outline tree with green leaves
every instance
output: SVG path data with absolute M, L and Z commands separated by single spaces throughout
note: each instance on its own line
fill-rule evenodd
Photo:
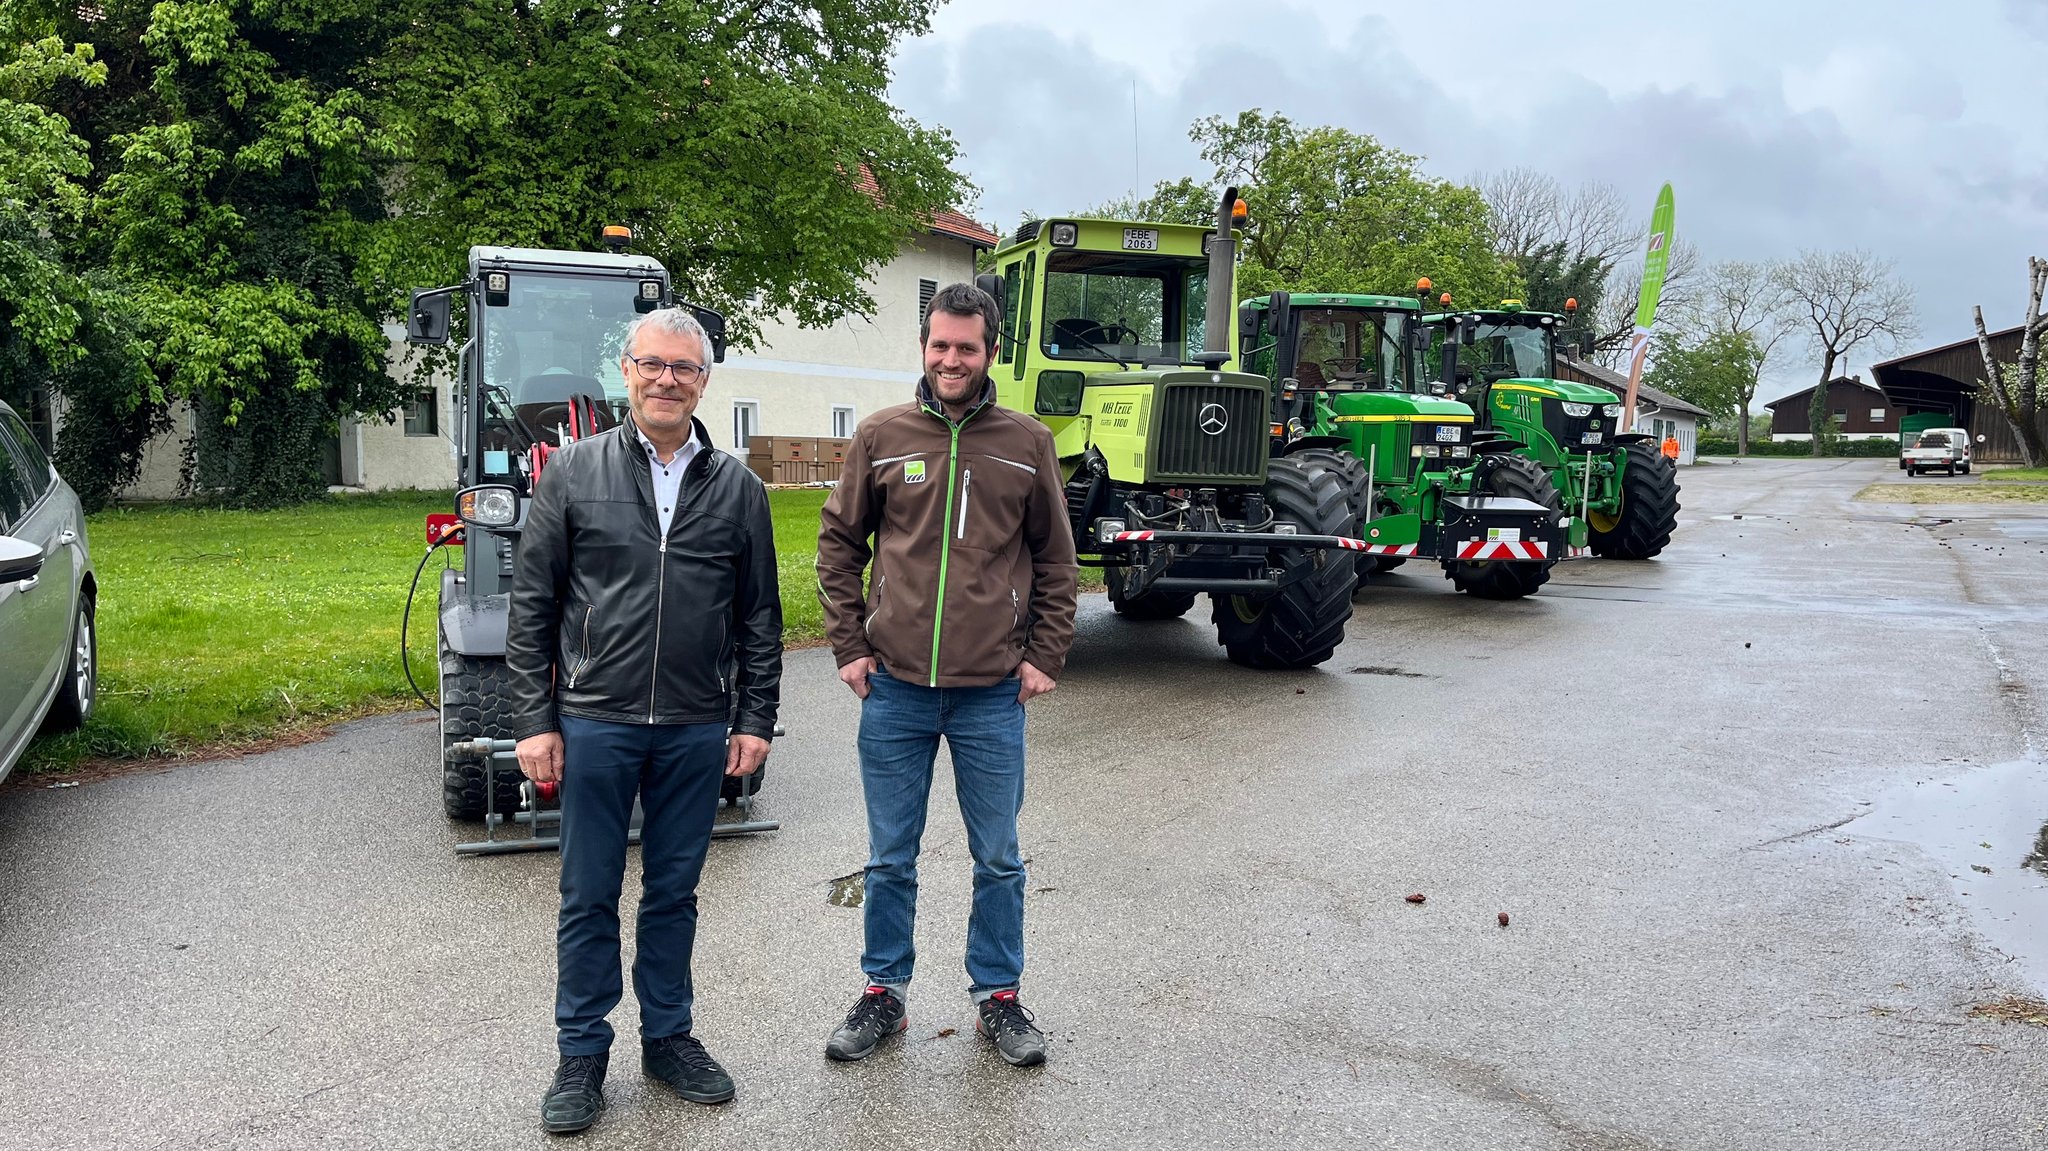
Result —
M 199 480 L 248 503 L 286 502 L 322 491 L 321 448 L 343 416 L 387 417 L 406 389 L 389 374 L 386 330 L 409 288 L 459 279 L 467 247 L 479 243 L 591 248 L 602 224 L 630 223 L 690 299 L 727 310 L 742 347 L 770 312 L 818 325 L 873 306 L 865 277 L 932 213 L 962 197 L 950 138 L 905 119 L 886 103 L 887 63 L 898 39 L 924 31 L 936 0 L 763 1 L 737 9 L 650 0 L 583 8 L 519 1 L 468 6 L 353 0 L 317 5 L 216 0 L 109 0 L 85 7 L 52 0 L 11 0 L 4 17 L 21 38 L 105 64 L 104 82 L 73 69 L 27 97 L 0 92 L 66 124 L 83 148 L 45 150 L 84 208 L 50 226 L 0 224 L 0 235 L 40 236 L 63 267 L 102 269 L 130 306 L 124 324 L 147 372 L 116 379 L 136 412 L 187 400 L 197 413 Z M 35 122 L 9 109 L 9 128 Z
M 1747 397 L 1753 394 L 1760 352 L 1751 334 L 1740 332 L 1712 331 L 1691 337 L 1678 329 L 1668 329 L 1655 335 L 1653 357 L 1644 381 L 1651 386 L 1708 411 L 1716 423 L 1747 418 Z
M 1214 115 L 1196 123 L 1189 134 L 1213 168 L 1216 185 L 1237 185 L 1251 212 L 1239 281 L 1240 297 L 1280 290 L 1409 293 L 1423 276 L 1460 301 L 1493 302 L 1519 289 L 1514 267 L 1493 251 L 1485 201 L 1476 189 L 1426 176 L 1418 158 L 1384 146 L 1369 136 L 1333 127 L 1300 128 L 1287 118 L 1253 109 L 1228 120 Z M 1154 195 L 1186 199 L 1186 187 L 1161 185 Z

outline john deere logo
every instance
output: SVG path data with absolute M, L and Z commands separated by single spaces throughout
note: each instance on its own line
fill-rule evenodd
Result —
M 1213 436 L 1222 434 L 1228 428 L 1228 415 L 1226 409 L 1219 403 L 1208 403 L 1201 408 L 1198 417 L 1198 425 L 1205 434 Z
M 920 460 L 905 461 L 904 468 L 904 482 L 908 484 L 921 483 L 926 480 L 926 471 L 925 462 Z

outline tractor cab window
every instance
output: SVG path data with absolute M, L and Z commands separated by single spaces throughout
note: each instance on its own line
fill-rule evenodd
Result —
M 1481 324 L 1474 343 L 1460 352 L 1461 377 L 1466 366 L 1470 366 L 1473 382 L 1487 384 L 1506 379 L 1554 379 L 1551 363 L 1551 345 L 1548 330 L 1530 326 Z
M 626 385 L 618 367 L 625 329 L 637 316 L 634 306 L 638 280 L 562 274 L 514 273 L 510 278 L 510 297 L 507 306 L 483 308 L 482 350 L 484 391 L 477 423 L 481 449 L 522 452 L 535 443 L 560 444 L 568 435 L 570 398 L 589 397 L 603 427 L 613 426 L 627 411 Z
M 1406 317 L 1354 309 L 1297 309 L 1297 335 L 1295 377 L 1303 389 L 1338 391 L 1405 391 L 1409 387 L 1400 337 L 1405 330 Z
M 1074 360 L 1187 363 L 1192 352 L 1201 350 L 1202 319 L 1207 293 L 1206 263 L 1198 258 L 1176 258 L 1104 252 L 1057 251 L 1048 256 L 1043 294 L 1044 327 L 1039 335 L 1044 353 L 1051 358 Z

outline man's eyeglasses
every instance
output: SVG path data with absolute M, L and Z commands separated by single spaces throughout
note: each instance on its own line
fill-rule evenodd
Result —
M 697 383 L 706 373 L 706 366 L 685 360 L 666 361 L 656 357 L 639 358 L 626 356 L 634 364 L 639 378 L 650 382 L 659 380 L 666 369 L 677 383 L 685 386 Z

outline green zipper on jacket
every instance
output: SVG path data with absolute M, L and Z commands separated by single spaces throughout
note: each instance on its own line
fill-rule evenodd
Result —
M 941 536 L 941 554 L 935 612 L 928 686 L 937 687 L 937 676 L 952 528 L 954 490 L 958 471 L 958 449 L 960 429 L 980 411 L 980 406 L 969 412 L 961 422 L 955 423 L 940 410 L 926 405 L 925 410 L 948 423 L 950 437 L 947 494 Z

